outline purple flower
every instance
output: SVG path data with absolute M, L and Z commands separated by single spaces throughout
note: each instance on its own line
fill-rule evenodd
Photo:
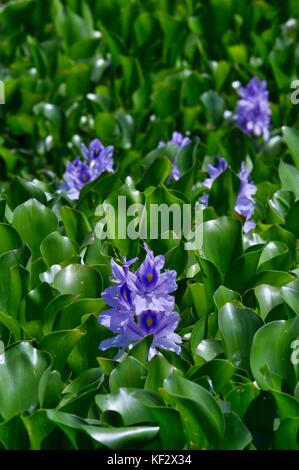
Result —
M 212 185 L 212 184 L 216 178 L 228 168 L 228 165 L 226 160 L 222 157 L 221 157 L 219 162 L 217 166 L 215 167 L 212 165 L 208 165 L 208 170 L 209 178 L 206 178 L 203 183 L 203 186 L 208 187 L 206 188 L 211 189 Z
M 256 136 L 256 137 L 263 136 L 264 141 L 268 140 L 269 135 L 271 112 L 269 104 L 269 94 L 267 90 L 267 81 L 259 81 L 257 77 L 253 77 L 246 87 L 239 87 L 237 90 L 240 98 L 237 104 L 237 108 L 235 116 L 238 125 L 246 134 Z
M 172 163 L 173 165 L 172 171 L 170 175 L 170 179 L 177 180 L 180 178 L 180 174 L 179 170 L 177 166 L 177 162 L 178 156 L 182 148 L 183 148 L 191 142 L 190 138 L 186 136 L 184 137 L 181 133 L 177 132 L 173 132 L 171 139 L 166 143 L 162 141 L 161 140 L 157 148 L 161 148 L 164 147 L 168 145 L 176 145 L 177 147 L 177 151 L 175 155 Z
M 170 294 L 177 288 L 175 271 L 169 270 L 162 271 L 165 261 L 163 256 L 154 256 L 152 251 L 145 244 L 146 257 L 137 270 L 133 273 L 130 268 L 138 259 L 128 261 L 124 260 L 122 267 L 112 260 L 111 264 L 113 276 L 111 280 L 114 285 L 109 287 L 103 292 L 102 297 L 111 308 L 101 313 L 99 319 L 99 323 L 107 327 L 118 336 L 102 341 L 99 348 L 103 350 L 119 346 L 120 350 L 116 358 L 120 357 L 125 349 L 132 346 L 146 336 L 153 335 L 153 339 L 149 353 L 149 359 L 158 353 L 157 347 L 168 349 L 180 353 L 181 337 L 174 332 L 179 322 L 179 315 L 173 311 L 174 307 L 174 297 Z
M 251 170 L 245 167 L 245 162 L 242 162 L 241 169 L 239 175 L 241 183 L 238 196 L 235 205 L 235 211 L 242 216 L 245 220 L 244 228 L 243 229 L 246 234 L 248 232 L 256 226 L 254 221 L 250 220 L 254 212 L 255 206 L 255 201 L 253 197 L 255 194 L 257 189 L 255 185 L 249 178 Z
M 255 222 L 251 220 L 255 207 L 255 200 L 253 196 L 256 192 L 257 188 L 253 182 L 249 180 L 251 170 L 245 167 L 245 162 L 242 162 L 241 166 L 241 170 L 238 175 L 240 179 L 240 189 L 235 204 L 235 211 L 245 219 L 243 230 L 246 233 L 255 227 Z M 208 171 L 209 177 L 204 180 L 202 184 L 209 189 L 211 189 L 213 183 L 216 178 L 228 168 L 228 164 L 222 156 L 217 166 L 208 165 Z M 201 197 L 200 201 L 207 206 L 209 197 L 207 193 Z
M 166 144 L 162 141 L 159 143 L 159 147 L 162 147 L 166 145 L 177 145 L 180 149 L 187 145 L 191 142 L 190 138 L 186 136 L 184 137 L 181 133 L 174 131 L 171 138 Z
M 59 188 L 59 191 L 65 190 L 70 199 L 78 199 L 79 197 L 80 191 L 85 184 L 96 179 L 99 176 L 105 171 L 112 172 L 113 170 L 113 153 L 114 149 L 113 146 L 104 147 L 98 139 L 94 139 L 90 144 L 88 149 L 83 143 L 81 150 L 84 161 L 82 161 L 79 156 L 72 162 L 67 162 L 66 166 L 66 170 L 63 176 L 64 181 Z

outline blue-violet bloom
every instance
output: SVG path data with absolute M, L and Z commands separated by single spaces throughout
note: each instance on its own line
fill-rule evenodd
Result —
M 74 200 L 79 198 L 80 191 L 84 185 L 100 176 L 104 171 L 111 172 L 113 171 L 113 157 L 114 147 L 112 146 L 104 147 L 98 138 L 91 141 L 88 149 L 83 143 L 81 150 L 84 161 L 83 162 L 79 156 L 72 162 L 67 162 L 65 172 L 63 176 L 64 182 L 59 186 L 59 191 L 65 191 L 70 199 Z
M 111 265 L 113 276 L 111 280 L 114 285 L 109 287 L 103 292 L 102 297 L 111 308 L 102 312 L 99 317 L 99 323 L 108 328 L 117 335 L 101 342 L 99 349 L 104 350 L 114 347 L 119 347 L 119 352 L 115 358 L 120 358 L 126 348 L 131 347 L 146 336 L 153 335 L 153 340 L 149 352 L 149 359 L 160 352 L 156 348 L 168 349 L 180 353 L 181 337 L 174 332 L 181 318 L 174 310 L 174 296 L 170 295 L 177 288 L 176 279 L 177 273 L 173 270 L 163 270 L 165 261 L 164 256 L 155 256 L 145 243 L 146 257 L 138 269 L 134 273 L 130 268 L 138 259 L 128 261 L 124 259 L 122 267 L 112 260 Z
M 257 189 L 254 183 L 250 179 L 251 170 L 245 166 L 245 162 L 242 162 L 241 166 L 241 170 L 238 175 L 240 179 L 240 189 L 235 204 L 235 211 L 245 219 L 243 230 L 246 234 L 257 225 L 251 218 L 253 215 L 255 207 L 255 200 L 253 197 Z M 211 189 L 213 183 L 216 178 L 228 168 L 227 162 L 222 156 L 217 166 L 209 165 L 208 170 L 209 177 L 204 180 L 202 184 L 207 188 Z M 200 201 L 207 206 L 209 197 L 207 193 L 201 197 Z
M 267 81 L 259 81 L 258 77 L 253 77 L 246 87 L 239 87 L 237 91 L 240 97 L 237 106 L 235 117 L 238 125 L 246 134 L 258 137 L 262 136 L 265 141 L 269 138 L 270 123 L 271 117 L 271 110 L 269 104 L 269 93 L 267 90 Z
M 180 174 L 179 170 L 177 166 L 177 162 L 178 156 L 182 148 L 183 148 L 191 142 L 191 140 L 189 137 L 185 136 L 178 132 L 173 132 L 171 139 L 167 142 L 160 141 L 158 148 L 161 148 L 166 146 L 167 145 L 176 145 L 177 147 L 177 151 L 173 159 L 172 165 L 173 165 L 171 174 L 170 175 L 170 179 L 177 180 L 180 178 Z

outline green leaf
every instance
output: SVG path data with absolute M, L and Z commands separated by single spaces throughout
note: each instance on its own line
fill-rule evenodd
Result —
M 290 152 L 296 167 L 299 169 L 299 131 L 296 129 L 285 126 L 282 129 L 284 140 Z
M 229 164 L 232 169 L 237 173 L 241 170 L 241 163 L 246 160 L 247 155 L 252 147 L 252 139 L 239 129 L 234 127 L 228 131 L 221 137 L 219 142 L 221 151 L 221 153 L 225 158 Z
M 114 411 L 120 414 L 122 418 L 124 426 L 127 426 L 150 422 L 150 417 L 148 412 L 144 405 L 135 397 L 134 391 L 121 387 L 116 391 L 112 394 L 104 395 L 97 395 L 95 398 L 96 403 L 102 412 L 110 411 Z
M 52 300 L 55 295 L 55 291 L 46 283 L 42 283 L 36 288 L 30 291 L 22 301 L 20 311 L 20 322 L 22 327 L 28 336 L 32 335 L 41 336 L 41 331 L 40 314 L 47 304 Z
M 186 378 L 196 383 L 201 380 L 202 377 L 207 376 L 211 380 L 213 388 L 216 392 L 224 394 L 225 390 L 230 386 L 230 382 L 237 368 L 230 362 L 226 360 L 216 358 L 207 363 L 201 365 L 197 365 L 190 368 L 186 374 Z
M 45 54 L 44 50 L 40 47 L 39 48 L 39 44 L 34 37 L 28 35 L 27 40 L 35 67 L 37 68 L 39 75 L 39 76 L 44 77 L 47 75 L 48 69 L 48 64 L 47 57 Z
M 97 134 L 101 140 L 106 145 L 117 139 L 119 136 L 119 129 L 113 113 L 103 112 L 96 114 L 95 119 L 95 128 Z
M 10 332 L 10 333 L 14 336 L 15 340 L 19 340 L 21 336 L 21 328 L 19 322 L 13 317 L 5 313 L 0 311 L 0 324 L 4 325 Z
M 63 390 L 63 394 L 72 395 L 76 396 L 92 388 L 98 388 L 102 381 L 103 377 L 103 371 L 99 368 L 93 368 L 85 371 L 68 384 Z
M 174 368 L 163 356 L 157 355 L 150 361 L 147 366 L 148 372 L 145 384 L 145 390 L 158 390 L 163 384 L 164 379 L 168 377 L 174 370 Z
M 271 241 L 265 246 L 260 256 L 257 268 L 258 272 L 274 270 L 281 271 L 288 271 L 291 267 L 291 258 L 289 250 L 287 246 L 281 242 L 277 241 Z
M 83 332 L 78 329 L 71 330 L 63 330 L 51 333 L 43 337 L 42 341 L 40 343 L 40 347 L 44 350 L 50 353 L 53 359 L 53 368 L 57 369 L 61 372 L 63 370 L 65 363 L 69 355 L 74 348 L 76 344 L 80 341 L 84 334 Z
M 21 158 L 20 156 L 16 154 L 16 152 L 9 149 L 5 147 L 0 145 L 0 155 L 4 161 L 8 170 L 10 171 L 14 171 L 16 166 L 18 162 Z M 7 86 L 6 84 L 6 96 L 7 94 Z
M 226 285 L 230 288 L 236 291 L 241 292 L 247 288 L 252 286 L 251 283 L 253 277 L 255 276 L 262 249 L 259 244 L 258 246 L 253 246 L 251 250 L 236 258 L 233 262 L 230 271 L 227 276 Z
M 101 368 L 106 376 L 110 374 L 114 368 L 116 364 L 112 359 L 102 357 L 98 357 L 96 358 Z
M 176 86 L 165 83 L 158 82 L 154 88 L 152 96 L 152 105 L 157 115 L 162 118 L 166 118 L 170 115 L 175 116 L 178 114 L 179 106 L 179 91 Z
M 43 441 L 48 437 L 55 427 L 53 423 L 49 421 L 46 410 L 38 410 L 32 414 L 28 416 L 22 416 L 22 420 L 24 424 L 28 434 L 30 441 L 30 450 L 41 450 Z
M 295 418 L 287 418 L 282 421 L 278 429 L 275 434 L 275 449 L 280 450 L 299 450 L 298 436 L 299 428 L 299 418 L 297 417 Z
M 194 353 L 202 358 L 206 361 L 210 361 L 214 359 L 219 355 L 223 354 L 224 350 L 223 351 L 223 346 L 221 341 L 214 339 L 203 339 L 197 346 L 194 352 Z M 196 358 L 195 356 L 195 360 L 196 362 Z
M 231 219 L 227 217 L 219 217 L 218 219 L 209 221 L 203 223 L 203 251 L 204 257 L 213 262 L 222 274 L 223 277 L 225 277 L 233 260 L 242 254 L 242 241 L 241 224 L 239 221 Z
M 4 448 L 8 450 L 27 450 L 29 446 L 29 440 L 23 420 L 18 414 L 12 418 L 4 422 L 0 423 L 0 443 L 3 444 Z
M 222 119 L 225 107 L 225 103 L 223 98 L 219 94 L 213 90 L 209 90 L 200 96 L 200 99 L 203 104 L 205 108 L 207 121 L 214 126 L 220 123 Z
M 218 448 L 219 443 L 224 434 L 224 419 L 220 409 L 217 403 L 210 393 L 202 387 L 188 380 L 177 376 L 173 373 L 169 378 L 165 379 L 164 384 L 164 389 L 160 390 L 162 395 L 166 401 L 176 407 L 180 414 L 183 422 L 188 448 L 193 449 L 206 447 L 207 448 Z
M 48 419 L 61 429 L 66 435 L 70 441 L 74 449 L 78 449 L 77 442 L 77 433 L 81 428 L 81 427 L 85 422 L 81 417 L 55 409 L 46 410 L 46 412 Z
M 72 302 L 76 297 L 72 295 L 64 294 L 57 296 L 47 304 L 42 312 L 41 316 L 43 333 L 46 334 L 52 332 L 53 326 L 55 322 L 56 318 L 63 309 L 67 306 L 72 303 Z
M 252 284 L 253 287 L 264 284 L 268 284 L 271 285 L 271 284 L 275 287 L 280 287 L 285 285 L 293 281 L 294 280 L 294 276 L 290 273 L 289 273 L 282 271 L 264 271 L 262 272 L 257 274 Z
M 83 19 L 68 8 L 64 9 L 64 8 L 59 0 L 54 0 L 52 7 L 52 14 L 55 26 L 58 33 L 63 39 L 66 45 L 67 46 L 71 46 L 75 42 L 81 39 L 87 38 L 90 34 L 90 30 L 87 24 Z
M 193 283 L 189 282 L 185 295 L 188 295 L 188 290 L 191 295 L 192 303 L 190 306 L 194 306 L 197 314 L 199 318 L 205 317 L 214 310 L 213 294 L 221 282 L 221 277 L 219 271 L 213 263 L 203 258 L 197 258 L 197 259 L 201 269 L 199 275 L 201 278 L 202 282 L 197 282 Z
M 228 213 L 233 213 L 237 196 L 239 192 L 240 184 L 240 178 L 234 173 L 229 169 L 227 169 L 215 179 L 210 190 L 209 197 L 209 206 L 214 207 L 216 211 L 219 216 L 224 215 Z
M 91 313 L 93 314 L 87 314 L 82 317 L 82 322 L 79 328 L 84 334 L 80 342 L 78 342 L 68 359 L 68 364 L 74 372 L 75 374 L 79 374 L 89 368 L 97 366 L 96 355 L 98 354 L 99 344 L 102 339 L 106 338 L 107 330 L 97 322 L 97 314 Z
M 295 387 L 295 374 L 294 367 L 291 361 L 291 355 L 292 353 L 291 344 L 299 335 L 299 317 L 288 320 L 284 320 L 274 321 L 263 326 L 255 335 L 252 345 L 250 357 L 250 366 L 255 379 L 261 388 L 265 390 L 272 388 L 279 391 L 279 383 L 277 379 L 283 380 L 290 387 Z
M 64 307 L 59 316 L 56 322 L 55 327 L 57 329 L 71 329 L 76 327 L 81 324 L 85 316 L 89 316 L 92 314 L 97 315 L 98 313 L 105 305 L 104 301 L 101 298 L 97 299 L 89 299 L 85 298 L 79 299 L 76 297 L 72 302 Z
M 219 327 L 223 336 L 227 352 L 228 359 L 238 367 L 249 370 L 249 358 L 251 346 L 255 332 L 263 326 L 263 320 L 251 310 L 233 303 L 227 303 L 219 310 L 218 317 Z
M 249 382 L 250 383 L 242 383 L 238 385 L 231 390 L 226 397 L 226 399 L 230 404 L 232 411 L 236 413 L 241 419 L 243 419 L 251 402 L 257 397 L 260 393 L 258 389 L 253 383 Z
M 272 391 L 272 393 L 275 399 L 277 406 L 280 420 L 282 421 L 284 419 L 290 417 L 298 417 L 299 413 L 299 401 L 295 398 L 293 396 L 289 395 L 286 393 L 276 391 Z
M 172 166 L 171 162 L 168 158 L 164 157 L 160 157 L 155 159 L 147 169 L 139 186 L 143 190 L 150 186 L 157 186 L 164 183 L 171 172 Z
M 81 212 L 77 210 L 71 208 L 67 206 L 63 206 L 61 209 L 61 215 L 68 238 L 76 242 L 80 245 L 84 241 L 91 229 L 90 225 L 85 215 Z
M 170 270 L 175 269 L 179 277 L 182 273 L 183 273 L 186 267 L 188 260 L 188 254 L 184 243 L 181 239 L 178 244 L 165 253 L 165 263 L 166 269 Z
M 46 236 L 57 229 L 58 222 L 54 213 L 35 199 L 30 199 L 17 207 L 14 212 L 12 225 L 19 233 L 24 241 L 31 249 L 33 258 L 38 258 L 40 255 L 40 244 Z
M 22 243 L 21 239 L 17 231 L 11 226 L 7 224 L 1 223 L 0 224 L 0 256 L 4 253 L 5 253 L 9 251 L 17 249 L 21 247 Z
M 111 194 L 107 199 L 107 202 L 114 208 L 115 218 L 108 209 L 105 215 L 108 237 L 111 238 L 111 242 L 119 251 L 122 256 L 128 256 L 132 257 L 136 255 L 138 251 L 138 239 L 129 239 L 127 235 L 128 226 L 136 222 L 137 215 L 139 220 L 138 208 L 137 210 L 137 214 L 127 215 L 127 209 L 130 205 L 137 208 L 143 203 L 143 194 L 136 190 L 131 179 L 127 179 L 126 184 Z M 105 203 L 104 205 L 104 211 L 105 209 Z
M 278 171 L 280 180 L 284 189 L 289 190 L 293 192 L 297 199 L 299 196 L 299 188 L 298 184 L 299 176 L 299 170 L 297 169 L 293 166 L 286 163 L 281 160 L 279 165 L 279 169 Z M 299 164 L 299 153 L 298 155 L 298 166 Z M 299 133 L 298 135 L 298 143 L 299 141 Z
M 78 41 L 70 47 L 70 57 L 75 60 L 86 59 L 87 59 L 93 56 L 97 49 L 100 43 L 100 38 L 95 37 L 93 38 L 88 38 Z
M 291 307 L 296 314 L 299 315 L 299 280 L 297 276 L 297 279 L 287 284 L 281 288 L 281 297 L 288 306 Z M 298 271 L 294 270 L 296 271 L 298 277 Z
M 147 335 L 141 340 L 137 342 L 129 352 L 129 356 L 132 357 L 136 359 L 142 364 L 146 367 L 148 361 L 149 349 L 152 343 L 153 339 L 153 335 Z
M 111 392 L 116 392 L 120 387 L 137 388 L 143 388 L 145 382 L 146 374 L 146 368 L 136 359 L 134 357 L 128 356 L 114 368 L 110 375 L 109 380 L 109 384 Z
M 24 411 L 32 412 L 36 408 L 38 401 L 38 385 L 43 372 L 47 369 L 49 362 L 48 356 L 43 352 L 32 347 L 30 343 L 22 342 L 12 347 L 4 353 L 4 360 L 0 364 L 0 414 L 5 421 Z
M 38 394 L 39 404 L 41 408 L 53 408 L 57 406 L 60 400 L 63 387 L 63 383 L 59 372 L 49 367 L 42 375 L 39 384 L 38 390 Z
M 240 419 L 236 413 L 232 412 L 225 415 L 225 433 L 224 437 L 220 443 L 219 448 L 222 450 L 242 450 L 247 447 L 252 440 L 251 434 L 247 428 Z
M 299 212 L 299 200 L 292 205 L 292 206 L 288 212 L 285 221 L 285 223 L 287 230 L 291 232 L 298 240 L 299 236 L 299 228 L 298 224 Z
M 134 30 L 136 37 L 138 45 L 140 46 L 148 42 L 151 36 L 154 24 L 154 20 L 152 15 L 145 11 L 138 15 L 134 23 Z
M 17 175 L 11 184 L 8 193 L 8 203 L 11 209 L 13 210 L 18 206 L 23 203 L 32 198 L 38 201 L 42 204 L 46 205 L 47 200 L 45 195 L 37 185 L 18 176 Z
M 271 285 L 261 284 L 254 289 L 255 295 L 258 301 L 260 315 L 263 320 L 265 320 L 268 314 L 278 305 L 282 303 L 281 292 L 281 288 L 272 286 Z
M 183 430 L 182 422 L 179 414 L 177 410 L 168 407 L 156 406 L 150 406 L 147 407 L 149 413 L 151 417 L 151 420 L 158 424 L 160 428 L 159 436 L 161 443 L 163 449 L 167 450 L 171 450 L 180 449 L 185 447 L 185 438 Z
M 267 240 L 267 241 L 271 241 L 273 240 L 283 242 L 289 249 L 293 260 L 295 258 L 296 242 L 294 235 L 283 228 L 279 225 L 272 225 L 271 227 L 261 233 L 261 237 Z
M 80 428 L 97 442 L 106 447 L 114 449 L 133 449 L 140 448 L 152 440 L 156 437 L 159 431 L 159 426 L 138 426 L 126 427 L 112 428 L 114 427 L 107 428 L 90 425 L 81 425 Z
M 59 232 L 52 232 L 43 240 L 40 246 L 41 253 L 43 258 L 48 266 L 49 267 L 54 264 L 58 264 L 69 258 L 78 254 L 78 247 L 76 243 L 66 237 L 62 236 Z
M 236 292 L 229 289 L 224 286 L 220 286 L 215 292 L 213 297 L 214 299 L 215 304 L 218 310 L 220 310 L 222 306 L 228 302 L 230 302 L 235 301 L 233 300 L 240 301 L 241 300 L 240 295 Z
M 0 284 L 0 307 L 3 311 L 16 317 L 20 301 L 28 287 L 28 279 L 29 273 L 22 265 L 28 261 L 29 250 L 22 246 L 20 249 L 7 252 L 0 257 L 0 276 L 2 280 Z
M 59 290 L 63 294 L 71 294 L 78 295 L 83 298 L 96 298 L 101 295 L 102 287 L 102 282 L 101 275 L 94 269 L 88 266 L 77 264 L 71 264 L 57 273 L 54 279 L 54 287 Z

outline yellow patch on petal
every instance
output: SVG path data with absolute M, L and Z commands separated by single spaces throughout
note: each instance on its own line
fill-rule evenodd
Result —
M 153 278 L 153 275 L 150 271 L 147 276 L 148 283 L 149 282 L 151 282 Z
M 146 320 L 146 322 L 147 326 L 151 327 L 153 323 L 153 319 L 150 317 L 149 316 Z

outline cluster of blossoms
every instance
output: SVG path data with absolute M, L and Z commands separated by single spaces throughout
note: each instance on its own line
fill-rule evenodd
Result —
M 134 273 L 129 267 L 136 262 L 138 258 L 127 261 L 125 258 L 122 266 L 118 265 L 115 261 L 111 261 L 112 272 L 113 276 L 112 281 L 114 285 L 109 287 L 103 292 L 102 296 L 106 303 L 112 308 L 101 313 L 98 320 L 100 324 L 108 328 L 117 335 L 101 342 L 99 349 L 104 350 L 114 347 L 121 348 L 115 359 L 122 355 L 125 349 L 132 346 L 148 335 L 153 335 L 153 340 L 149 352 L 149 360 L 158 353 L 157 348 L 167 349 L 179 353 L 181 349 L 181 337 L 174 332 L 180 320 L 178 313 L 174 312 L 175 299 L 171 294 L 177 288 L 176 279 L 177 273 L 173 270 L 165 270 L 161 272 L 165 264 L 164 256 L 155 256 L 151 250 L 145 245 L 146 255 L 145 259 Z
M 65 191 L 70 199 L 74 200 L 79 198 L 80 191 L 85 184 L 94 180 L 104 172 L 113 172 L 113 157 L 114 147 L 112 146 L 104 147 L 99 139 L 93 139 L 88 148 L 83 144 L 81 149 L 83 160 L 83 162 L 79 156 L 72 162 L 67 162 L 66 166 L 66 170 L 63 176 L 64 180 L 59 189 L 61 191 Z
M 177 180 L 180 178 L 180 174 L 179 170 L 177 166 L 177 162 L 178 156 L 181 150 L 192 141 L 191 140 L 190 138 L 186 136 L 184 137 L 181 133 L 177 132 L 173 132 L 171 139 L 166 143 L 162 141 L 159 143 L 158 148 L 160 148 L 164 147 L 168 145 L 175 145 L 177 146 L 177 150 L 175 155 L 173 159 L 172 165 L 173 165 L 171 174 L 170 175 L 170 179 Z
M 267 90 L 267 81 L 259 81 L 257 77 L 253 77 L 246 87 L 239 86 L 237 89 L 240 98 L 237 104 L 237 110 L 236 108 L 235 118 L 238 125 L 246 134 L 258 137 L 262 136 L 265 141 L 269 139 L 269 135 L 271 112 L 269 104 L 269 93 Z
M 255 227 L 255 222 L 251 218 L 254 212 L 255 206 L 255 200 L 253 197 L 257 189 L 253 182 L 249 178 L 251 170 L 245 167 L 245 162 L 242 162 L 241 169 L 238 175 L 240 179 L 240 188 L 235 204 L 235 211 L 245 219 L 244 228 L 243 227 L 245 234 Z M 208 171 L 209 177 L 204 180 L 203 184 L 206 188 L 211 189 L 213 183 L 216 178 L 228 168 L 227 162 L 222 156 L 217 166 L 208 165 Z M 209 196 L 206 194 L 201 197 L 201 202 L 207 206 Z

